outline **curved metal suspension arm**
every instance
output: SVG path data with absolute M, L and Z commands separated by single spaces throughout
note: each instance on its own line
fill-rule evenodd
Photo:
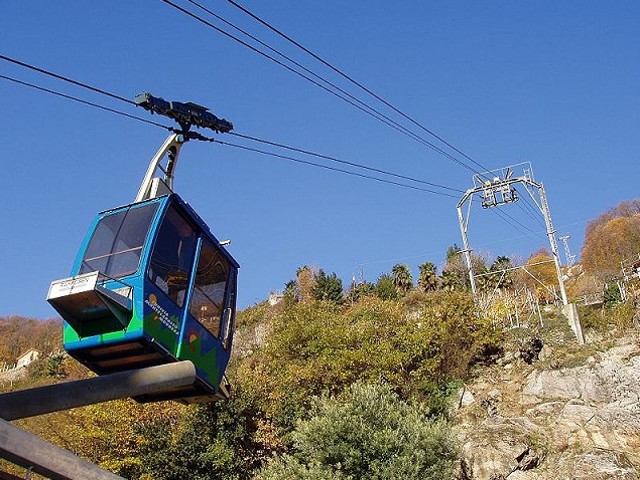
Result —
M 185 141 L 184 135 L 176 133 L 171 133 L 164 142 L 160 148 L 152 158 L 137 195 L 135 199 L 136 203 L 156 197 L 153 187 L 153 180 L 157 179 L 162 181 L 169 191 L 173 191 L 173 184 L 174 174 L 180 150 Z M 167 158 L 167 164 L 163 168 L 162 161 L 166 154 Z M 158 175 L 158 169 L 162 175 Z

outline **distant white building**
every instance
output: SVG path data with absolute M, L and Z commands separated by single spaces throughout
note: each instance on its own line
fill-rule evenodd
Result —
M 38 358 L 40 354 L 36 349 L 30 349 L 19 357 L 16 362 L 16 369 L 23 368 L 21 367 L 26 367 Z

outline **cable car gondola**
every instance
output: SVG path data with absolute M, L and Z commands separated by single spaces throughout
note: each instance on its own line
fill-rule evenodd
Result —
M 146 109 L 175 119 L 182 127 L 170 135 L 152 159 L 139 191 L 133 203 L 99 213 L 94 220 L 77 255 L 70 277 L 52 282 L 46 299 L 64 319 L 64 347 L 70 355 L 100 375 L 184 360 L 191 360 L 196 367 L 197 381 L 193 386 L 135 398 L 142 402 L 172 399 L 190 403 L 229 397 L 223 378 L 232 347 L 235 321 L 238 264 L 195 211 L 173 191 L 173 177 L 180 148 L 187 140 L 205 138 L 190 130 L 191 126 L 206 127 L 218 132 L 228 132 L 233 128 L 230 123 L 214 116 L 203 107 L 191 103 L 167 102 L 146 93 L 136 96 L 136 103 Z

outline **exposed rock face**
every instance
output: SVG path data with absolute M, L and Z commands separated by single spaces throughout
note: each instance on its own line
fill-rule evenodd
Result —
M 467 387 L 456 415 L 456 431 L 462 447 L 463 462 L 466 466 L 465 476 L 460 472 L 458 478 L 483 480 L 496 479 L 521 480 L 528 479 L 585 479 L 594 480 L 617 479 L 640 479 L 640 349 L 637 343 L 631 342 L 589 358 L 580 366 L 555 370 L 544 370 L 537 364 L 530 366 L 514 356 L 512 369 L 506 369 L 504 365 Z

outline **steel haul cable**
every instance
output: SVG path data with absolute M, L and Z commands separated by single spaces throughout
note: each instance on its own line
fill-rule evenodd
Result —
M 3 76 L 4 79 L 26 86 L 89 106 L 122 116 L 133 119 L 171 131 L 173 128 L 155 122 L 91 102 L 58 92 L 42 87 L 9 77 Z M 126 103 L 135 105 L 135 102 L 121 96 L 53 72 L 26 63 L 0 54 L 0 58 L 20 66 L 52 77 Z M 301 163 L 347 174 L 354 175 L 384 183 L 400 186 L 438 195 L 456 198 L 452 195 L 441 192 L 437 192 L 386 180 L 355 173 L 340 169 L 333 168 L 311 162 L 299 161 Z M 508 223 L 526 236 L 529 236 L 521 230 L 513 222 L 514 222 L 523 225 L 504 212 L 496 212 Z M 285 156 L 263 152 L 259 152 L 282 158 Z M 319 157 L 329 157 L 319 154 L 314 154 Z M 507 219 L 511 217 L 513 223 Z M 250 147 L 246 147 L 245 150 L 250 150 Z M 530 228 L 528 230 L 535 234 Z M 290 148 L 295 150 L 294 146 Z
M 233 0 L 226 0 L 231 4 L 272 31 L 314 58 L 362 90 L 394 111 L 413 124 L 432 136 L 470 161 L 483 170 L 487 171 L 490 170 L 445 140 L 434 132 L 423 125 L 377 94 L 358 81 L 330 63 L 283 32 L 270 24 L 243 6 Z M 192 4 L 194 1 L 189 0 Z
M 239 38 L 170 0 L 160 0 L 164 3 L 211 28 L 242 45 L 265 58 L 269 59 L 278 65 L 301 78 L 302 78 L 316 86 L 387 125 L 448 159 L 475 174 L 483 176 L 483 173 L 475 169 L 459 159 L 414 132 L 399 124 L 383 114 L 376 114 L 377 110 L 371 106 L 363 107 L 341 94 L 334 91 L 288 65 Z M 197 4 L 193 0 L 189 0 L 193 4 Z M 331 83 L 324 79 L 322 80 L 326 83 Z M 359 99 L 358 102 L 363 103 Z
M 226 146 L 239 148 L 261 154 L 289 160 L 299 163 L 338 172 L 388 184 L 448 197 L 457 198 L 453 195 L 384 179 L 324 165 L 250 147 L 216 140 L 205 137 L 201 138 Z M 37 85 L 4 75 L 0 75 L 2 79 L 46 93 L 50 94 L 88 106 L 164 129 L 170 131 L 174 131 L 171 127 L 92 102 Z M 253 137 L 245 136 L 249 139 L 253 139 L 298 152 L 347 164 L 356 167 L 375 171 L 388 175 L 409 179 L 413 181 L 425 183 L 443 188 L 453 189 L 450 187 L 442 186 L 388 172 L 352 162 L 342 161 L 333 157 L 312 152 L 301 149 L 259 139 Z M 127 103 L 136 104 L 117 95 L 111 93 L 48 71 L 19 62 L 18 64 L 40 72 L 119 100 L 124 99 Z

